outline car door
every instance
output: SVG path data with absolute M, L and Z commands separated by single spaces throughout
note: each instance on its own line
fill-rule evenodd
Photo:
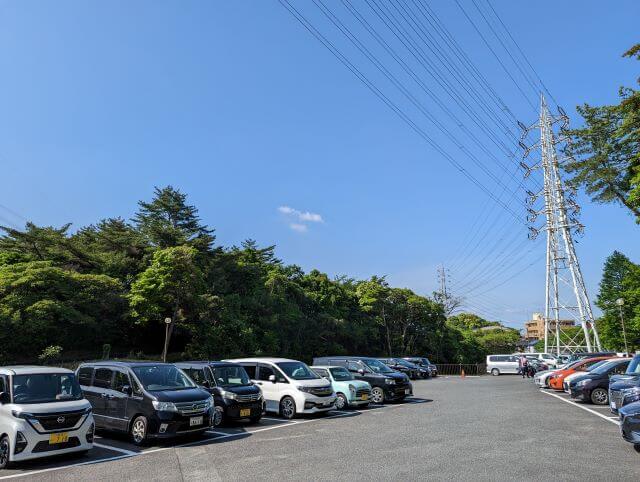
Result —
M 98 403 L 101 403 L 100 395 L 98 391 L 93 387 L 93 382 L 94 368 L 89 366 L 85 366 L 78 369 L 78 381 L 81 387 L 84 396 L 91 404 L 94 411 Z
M 286 379 L 279 370 L 270 364 L 260 363 L 258 367 L 257 381 L 256 382 L 262 390 L 267 406 L 267 410 L 274 412 L 278 412 L 281 398 L 281 394 L 287 383 Z M 272 375 L 276 377 L 275 383 L 268 378 Z
M 104 368 L 95 368 L 91 390 L 95 401 L 96 402 L 92 402 L 93 414 L 96 420 L 96 424 L 102 427 L 111 428 L 112 424 L 110 424 L 107 412 L 107 405 L 106 403 L 107 397 L 111 389 L 113 374 L 113 370 L 109 368 Z
M 127 431 L 128 427 L 127 409 L 132 387 L 128 374 L 123 370 L 115 369 L 111 389 L 106 391 L 107 395 L 105 400 L 106 406 L 106 414 L 109 426 L 115 430 Z M 125 387 L 128 387 L 128 393 L 124 392 Z

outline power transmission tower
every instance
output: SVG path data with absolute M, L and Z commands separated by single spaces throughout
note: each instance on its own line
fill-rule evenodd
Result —
M 535 193 L 528 191 L 528 220 L 533 224 L 541 213 L 545 216 L 545 224 L 541 227 L 531 226 L 529 237 L 535 239 L 541 230 L 545 230 L 547 234 L 546 255 L 545 310 L 544 316 L 545 330 L 545 352 L 554 351 L 558 354 L 585 351 L 601 350 L 601 345 L 595 324 L 591 306 L 575 249 L 573 233 L 582 234 L 585 227 L 576 219 L 581 207 L 574 201 L 575 191 L 567 187 L 562 180 L 560 173 L 558 152 L 563 143 L 570 142 L 568 137 L 554 134 L 554 126 L 558 123 L 562 123 L 561 133 L 568 124 L 569 118 L 560 107 L 558 116 L 551 116 L 544 97 L 541 95 L 540 120 L 529 128 L 519 122 L 523 132 L 520 145 L 524 150 L 525 161 L 532 150 L 536 149 L 540 151 L 540 161 L 531 166 L 521 162 L 521 166 L 525 171 L 525 177 L 529 176 L 533 170 L 542 169 L 544 182 L 542 191 Z M 540 131 L 540 141 L 529 147 L 523 142 L 534 128 Z M 571 330 L 565 321 L 568 315 L 582 330 Z M 540 197 L 543 201 L 543 208 L 535 210 L 535 203 Z
M 453 295 L 447 288 L 447 274 L 448 270 L 443 266 L 440 266 L 437 271 L 438 275 L 439 290 L 434 293 L 434 299 L 442 305 L 446 316 L 452 315 L 462 304 L 462 299 Z

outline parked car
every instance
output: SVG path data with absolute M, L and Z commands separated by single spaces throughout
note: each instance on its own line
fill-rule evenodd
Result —
M 196 384 L 210 393 L 214 398 L 215 409 L 214 414 L 214 425 L 218 426 L 228 421 L 237 421 L 248 418 L 253 424 L 259 422 L 264 412 L 265 404 L 260 387 L 251 382 L 247 373 L 243 366 L 229 362 L 211 361 L 187 361 L 174 364 L 179 368 L 183 370 Z
M 95 427 L 90 404 L 83 396 L 75 375 L 71 370 L 61 368 L 28 366 L 0 367 L 0 469 L 6 468 L 10 463 L 54 455 L 74 452 L 83 453 L 91 449 L 93 445 Z
M 311 367 L 314 372 L 331 382 L 333 390 L 336 394 L 336 400 L 335 405 L 337 409 L 342 409 L 346 407 L 360 407 L 364 408 L 368 406 L 371 400 L 371 387 L 368 382 L 360 380 L 356 380 L 352 373 L 343 367 L 319 366 L 314 366 Z
M 572 380 L 583 375 L 586 374 L 582 371 L 577 370 L 564 378 L 562 385 L 564 392 L 569 393 L 569 385 Z M 585 370 L 587 373 L 607 363 L 613 359 L 604 359 L 589 366 Z
M 586 401 L 599 405 L 607 405 L 609 401 L 608 392 L 610 379 L 613 374 L 624 374 L 631 360 L 622 358 L 608 361 L 596 367 L 594 365 L 589 372 L 580 375 L 572 379 L 569 383 L 568 392 L 571 398 L 579 400 Z
M 426 377 L 428 372 L 427 370 L 423 369 L 416 365 L 405 360 L 396 358 L 381 358 L 379 360 L 394 370 L 405 374 L 412 380 Z
M 372 402 L 378 404 L 391 401 L 402 401 L 408 396 L 413 394 L 413 387 L 406 375 L 395 371 L 391 369 L 386 365 L 375 358 L 369 357 L 347 356 L 330 356 L 314 358 L 313 365 L 343 366 L 353 374 L 356 379 L 362 380 L 367 382 L 372 386 L 371 396 Z
M 81 364 L 77 371 L 77 376 L 84 395 L 92 406 L 97 428 L 128 433 L 135 445 L 142 445 L 151 438 L 168 438 L 186 434 L 201 433 L 210 428 L 213 422 L 214 400 L 208 392 L 200 388 L 181 370 L 172 364 L 156 362 L 101 361 Z
M 622 437 L 627 441 L 633 444 L 636 451 L 640 453 L 640 400 L 626 405 L 619 409 L 620 426 Z
M 429 358 L 421 357 L 405 357 L 403 359 L 415 364 L 428 370 L 430 377 L 437 377 L 438 373 L 438 370 L 436 365 L 430 362 Z
M 517 374 L 519 371 L 519 367 L 518 356 L 510 355 L 488 355 L 486 359 L 487 372 L 494 376 L 497 376 L 503 374 Z
M 538 372 L 534 375 L 534 382 L 538 387 L 543 388 L 549 388 L 549 380 L 553 375 L 561 370 L 570 368 L 575 365 L 576 365 L 582 361 L 581 358 L 570 363 L 561 366 L 557 369 L 552 369 L 544 371 Z
M 335 407 L 336 395 L 330 383 L 318 375 L 303 362 L 282 358 L 245 358 L 224 361 L 238 363 L 244 367 L 252 381 L 260 386 L 266 403 L 266 411 L 280 414 L 284 418 L 291 419 L 300 414 L 315 414 L 327 412 Z
M 585 358 L 566 368 L 558 370 L 550 377 L 548 382 L 549 388 L 560 391 L 564 390 L 563 389 L 564 378 L 576 372 L 586 372 L 589 367 L 603 360 L 609 359 L 610 355 L 606 357 L 601 357 Z
M 636 401 L 640 399 L 640 355 L 635 355 L 631 360 L 624 375 L 616 375 L 611 378 L 609 389 L 609 399 L 610 409 L 612 413 L 617 414 L 620 408 Z

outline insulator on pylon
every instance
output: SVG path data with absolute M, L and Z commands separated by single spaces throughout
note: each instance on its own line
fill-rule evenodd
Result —
M 525 151 L 524 158 L 528 153 L 529 149 L 530 148 L 521 141 L 519 141 L 519 145 L 522 150 Z
M 558 111 L 560 115 L 560 116 L 564 117 L 568 117 L 566 111 L 560 106 L 558 106 Z
M 529 231 L 528 236 L 529 239 L 534 240 L 536 239 L 539 233 L 539 230 L 533 227 L 529 227 Z
M 523 132 L 523 133 L 525 136 L 528 132 L 528 127 L 520 121 L 517 121 L 517 123 L 520 128 Z

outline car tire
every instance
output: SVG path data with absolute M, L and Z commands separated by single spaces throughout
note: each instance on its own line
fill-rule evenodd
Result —
M 335 404 L 335 406 L 337 410 L 341 410 L 348 407 L 348 401 L 346 397 L 343 393 L 337 393 Z
M 598 405 L 608 405 L 608 393 L 606 389 L 600 388 L 595 388 L 591 393 L 590 398 L 593 404 Z
M 373 387 L 371 391 L 371 399 L 373 403 L 379 404 L 383 404 L 384 402 L 384 390 L 380 387 Z
M 499 369 L 495 368 L 494 367 L 491 371 L 491 375 L 494 376 L 499 376 L 500 374 L 500 373 Z
M 148 420 L 143 416 L 137 416 L 134 420 L 131 426 L 130 432 L 131 438 L 134 444 L 139 446 L 145 444 L 147 440 Z
M 215 407 L 214 411 L 214 415 L 213 426 L 216 427 L 223 425 L 225 423 L 224 414 L 224 409 L 221 407 Z
M 251 423 L 259 423 L 262 417 L 262 415 L 257 415 L 259 416 L 250 417 L 249 419 Z
M 286 419 L 291 419 L 295 418 L 296 414 L 296 405 L 294 399 L 286 395 L 280 402 L 280 407 L 279 411 L 281 416 Z
M 0 470 L 8 468 L 10 465 L 10 453 L 11 455 L 10 442 L 8 436 L 4 435 L 0 440 Z

